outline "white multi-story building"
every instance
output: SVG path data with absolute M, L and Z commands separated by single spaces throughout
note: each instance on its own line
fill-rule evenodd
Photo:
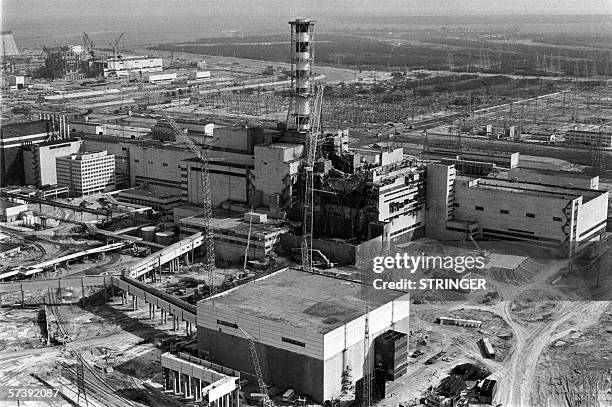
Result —
M 115 159 L 113 155 L 107 153 L 107 151 L 101 151 L 97 152 L 93 152 L 74 154 L 56 159 L 57 181 L 59 187 L 69 187 L 71 195 L 82 196 L 105 191 L 109 191 L 115 188 Z

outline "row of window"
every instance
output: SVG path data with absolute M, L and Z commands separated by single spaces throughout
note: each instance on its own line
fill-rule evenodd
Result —
M 305 347 L 305 343 L 300 341 L 285 337 L 281 337 L 282 342 L 289 343 L 297 346 L 304 347 Z M 235 329 L 239 329 L 238 325 L 236 323 L 217 319 L 217 324 L 223 326 L 229 327 Z
M 509 210 L 505 209 L 501 209 L 498 211 L 502 214 L 510 214 Z M 535 214 L 531 213 L 526 213 L 525 216 L 529 218 L 535 218 L 536 216 Z M 480 206 L 475 206 L 475 210 L 482 211 L 484 211 L 484 207 Z M 562 218 L 554 216 L 553 217 L 553 221 L 557 221 L 561 222 Z M 459 207 L 459 204 L 455 203 L 453 203 L 454 208 L 455 207 Z

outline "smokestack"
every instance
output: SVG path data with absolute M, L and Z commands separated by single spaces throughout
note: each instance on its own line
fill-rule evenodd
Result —
M 313 81 L 311 68 L 314 61 L 314 22 L 307 19 L 297 19 L 289 22 L 291 27 L 291 106 L 288 117 L 287 129 L 294 129 L 299 133 L 307 133 L 310 129 L 310 124 L 311 96 L 313 88 Z

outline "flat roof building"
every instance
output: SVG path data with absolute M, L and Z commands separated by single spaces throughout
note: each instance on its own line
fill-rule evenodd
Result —
M 273 248 L 279 241 L 281 234 L 289 232 L 287 226 L 281 226 L 276 222 L 267 222 L 263 223 L 249 222 L 241 217 L 230 217 L 222 218 L 216 217 L 211 222 L 213 230 L 215 242 L 215 252 L 219 258 L 229 261 L 238 261 L 243 260 L 248 243 L 249 250 L 248 255 L 249 260 L 260 260 L 264 259 L 269 255 Z M 202 217 L 189 217 L 180 220 L 181 235 L 189 236 L 204 230 L 204 221 Z
M 565 134 L 565 141 L 569 143 L 603 147 L 604 148 L 612 148 L 612 129 L 607 128 L 605 131 L 583 130 L 568 130 Z
M 48 139 L 53 132 L 53 128 L 50 122 L 46 120 L 39 120 L 37 121 L 20 123 L 4 124 L 0 127 L 0 186 L 15 185 L 23 185 L 25 181 L 24 165 L 23 158 L 23 145 L 37 144 L 41 143 Z
M 528 243 L 532 245 L 549 248 L 555 253 L 565 256 L 571 256 L 599 239 L 606 230 L 609 192 L 599 190 L 495 178 L 473 178 L 454 175 L 454 167 L 441 164 L 429 164 L 428 169 L 428 233 L 430 237 L 449 240 L 464 239 L 469 234 L 495 240 L 503 240 Z
M 97 152 L 86 152 L 59 158 L 56 159 L 57 177 L 58 186 L 63 187 L 68 187 L 71 195 L 80 196 L 109 191 L 115 189 L 115 160 L 113 155 L 109 155 L 106 150 Z
M 82 144 L 82 140 L 72 139 L 47 142 L 25 146 L 23 151 L 24 163 L 25 183 L 28 185 L 34 185 L 38 187 L 53 185 L 57 185 L 56 166 L 56 158 L 67 156 L 78 153 Z
M 369 310 L 370 347 L 368 354 L 370 369 L 374 368 L 374 344 L 377 337 L 391 329 L 408 335 L 409 294 L 397 291 L 376 290 L 370 286 L 318 274 L 312 274 L 292 269 L 285 269 L 199 302 L 197 308 L 198 347 L 208 353 L 211 361 L 245 372 L 254 373 L 248 341 L 241 329 L 247 332 L 255 341 L 265 382 L 283 389 L 291 388 L 308 395 L 318 403 L 340 396 L 343 373 L 350 367 L 353 380 L 358 380 L 363 376 L 364 360 L 365 305 L 362 294 L 367 291 Z

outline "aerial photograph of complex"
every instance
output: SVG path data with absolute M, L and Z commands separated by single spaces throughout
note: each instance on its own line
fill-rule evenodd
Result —
M 188 407 L 612 407 L 612 0 L 305 0 L 0 0 L 0 406 Z

